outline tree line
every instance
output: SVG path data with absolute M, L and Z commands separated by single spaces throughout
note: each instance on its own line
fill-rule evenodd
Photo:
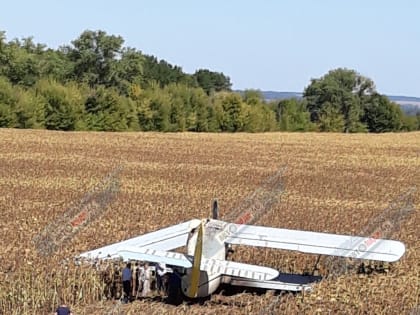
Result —
M 334 69 L 320 79 L 313 79 L 305 89 L 303 98 L 266 102 L 259 90 L 249 90 L 239 93 L 232 91 L 230 78 L 222 73 L 199 68 L 194 74 L 187 74 L 179 67 L 130 47 L 124 47 L 124 38 L 101 31 L 87 30 L 69 44 L 55 50 L 34 42 L 31 37 L 7 41 L 5 32 L 0 32 L 0 127 L 15 128 L 42 128 L 54 130 L 138 131 L 257 132 L 282 130 L 289 131 L 379 132 L 420 130 L 420 116 L 405 116 L 399 106 L 377 92 L 372 81 L 349 69 Z

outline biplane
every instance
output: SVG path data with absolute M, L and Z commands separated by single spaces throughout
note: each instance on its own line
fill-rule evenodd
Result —
M 181 290 L 184 295 L 190 298 L 208 297 L 217 290 L 222 283 L 235 286 L 290 291 L 303 291 L 310 290 L 314 278 L 297 275 L 282 274 L 278 270 L 268 267 L 243 263 L 226 259 L 232 245 L 244 245 L 295 251 L 304 253 L 342 257 L 349 257 L 356 259 L 389 262 L 394 262 L 400 259 L 405 251 L 405 245 L 399 241 L 357 236 L 342 235 L 241 224 L 222 221 L 217 219 L 217 213 L 213 213 L 212 218 L 204 219 L 194 219 L 123 241 L 82 253 L 79 257 L 86 259 L 106 259 L 121 258 L 125 261 L 138 260 L 164 264 L 176 267 L 184 271 L 181 275 Z M 174 250 L 186 245 L 186 253 L 175 252 Z

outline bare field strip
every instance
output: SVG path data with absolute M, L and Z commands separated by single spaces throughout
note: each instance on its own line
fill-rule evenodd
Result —
M 58 291 L 68 298 L 76 314 L 137 314 L 141 312 L 151 314 L 218 314 L 224 312 L 231 314 L 259 313 L 261 309 L 282 313 L 409 314 L 420 302 L 420 133 L 380 134 L 269 133 L 263 134 L 129 133 L 60 132 L 0 129 L 0 240 L 0 314 L 44 314 L 51 311 L 55 305 Z M 91 268 L 63 264 L 63 260 L 83 251 L 193 218 L 209 217 L 211 200 L 216 197 L 220 201 L 221 217 L 225 216 L 264 180 L 283 166 L 287 167 L 284 175 L 285 193 L 258 224 L 287 228 L 346 234 L 357 234 L 395 199 L 413 186 L 417 186 L 414 202 L 415 210 L 391 237 L 406 243 L 407 251 L 400 261 L 392 265 L 388 273 L 369 275 L 348 274 L 320 282 L 313 293 L 303 296 L 282 296 L 242 294 L 231 296 L 216 295 L 204 304 L 173 306 L 150 300 L 136 302 L 124 306 L 101 300 L 102 283 Z M 31 240 L 70 207 L 80 201 L 84 194 L 117 166 L 123 167 L 120 177 L 121 189 L 116 199 L 101 216 L 82 229 L 53 256 L 47 258 L 39 256 Z M 238 248 L 235 260 L 270 266 L 286 271 L 301 272 L 310 270 L 318 257 L 296 253 L 261 249 Z

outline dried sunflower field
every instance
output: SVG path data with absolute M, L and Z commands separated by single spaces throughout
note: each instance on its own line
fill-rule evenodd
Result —
M 419 311 L 420 297 L 420 133 L 377 134 L 268 133 L 264 134 L 128 133 L 60 132 L 1 129 L 0 134 L 0 314 L 51 314 L 57 305 L 59 296 L 63 296 L 76 314 L 303 314 L 415 314 Z M 222 220 L 279 167 L 286 167 L 282 178 L 285 190 L 280 199 L 257 221 L 260 225 L 343 234 L 365 234 L 367 227 L 396 200 L 411 190 L 411 211 L 396 223 L 389 219 L 393 228 L 389 237 L 406 243 L 406 252 L 400 261 L 372 274 L 360 274 L 350 271 L 329 278 L 315 285 L 313 292 L 304 295 L 239 293 L 235 295 L 217 294 L 203 303 L 185 303 L 179 306 L 168 305 L 156 299 L 139 300 L 125 306 L 103 298 L 104 285 L 95 269 L 88 265 L 75 265 L 71 259 L 81 252 L 194 218 L 209 217 L 211 200 L 218 197 Z M 92 188 L 117 167 L 121 167 L 119 192 L 105 210 L 45 256 L 33 241 L 50 224 L 56 222 Z M 266 265 L 287 272 L 304 272 L 312 269 L 318 257 L 296 253 L 254 248 L 237 248 L 234 260 Z M 319 273 L 326 276 L 328 259 L 320 259 Z

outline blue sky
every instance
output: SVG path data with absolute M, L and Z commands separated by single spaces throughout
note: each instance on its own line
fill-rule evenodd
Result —
M 420 1 L 414 0 L 333 0 L 259 0 L 214 0 L 202 1 L 182 0 L 172 1 L 154 0 L 144 1 L 74 0 L 70 1 L 48 0 L 33 1 L 15 0 L 3 2 L 0 14 L 0 30 L 4 30 L 8 39 L 33 36 L 35 41 L 55 48 L 61 45 L 68 44 L 87 29 L 96 30 L 101 29 L 110 34 L 121 35 L 125 40 L 125 46 L 134 47 L 147 54 L 152 54 L 173 64 L 181 66 L 185 72 L 191 73 L 201 68 L 222 72 L 230 77 L 235 89 L 253 88 L 267 90 L 302 92 L 312 78 L 318 78 L 330 70 L 339 67 L 351 68 L 373 79 L 379 92 L 394 95 L 420 96 Z

